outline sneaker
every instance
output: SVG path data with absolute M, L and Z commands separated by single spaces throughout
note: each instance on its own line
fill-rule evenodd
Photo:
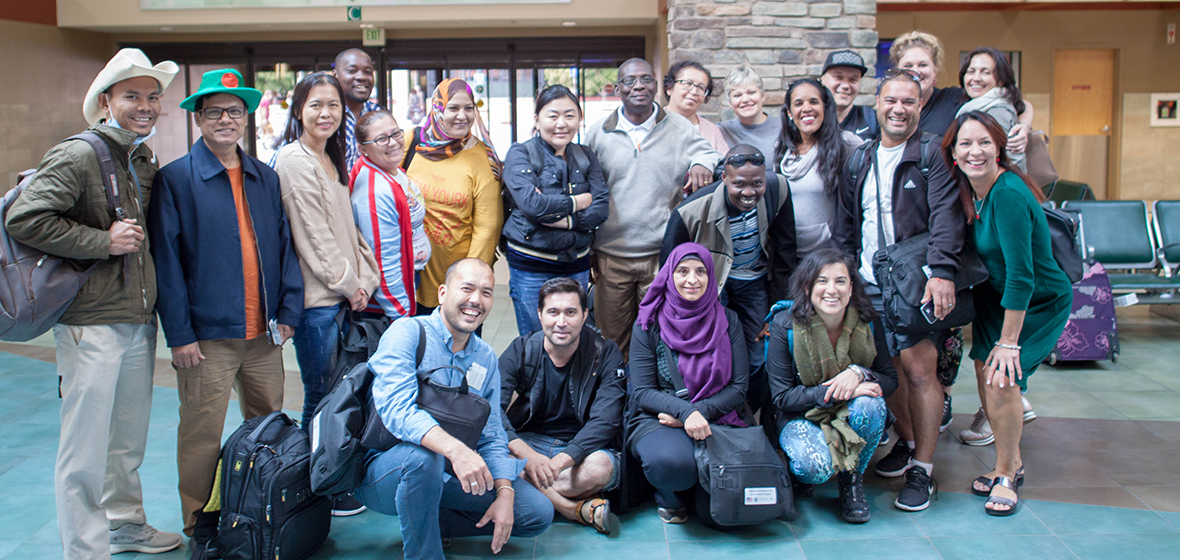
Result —
M 864 523 L 870 520 L 870 510 L 863 486 L 863 474 L 844 471 L 837 474 L 839 493 L 839 499 L 841 506 L 841 516 L 847 523 Z
M 670 508 L 658 507 L 658 515 L 663 522 L 669 524 L 684 524 L 687 520 L 687 508 L 683 507 L 679 508 Z
M 901 476 L 909 466 L 913 453 L 904 439 L 898 438 L 897 442 L 886 456 L 882 457 L 873 468 L 877 475 L 887 478 L 893 478 Z
M 1022 395 L 1023 415 L 1023 423 L 1027 424 L 1037 419 L 1038 417 L 1032 407 L 1031 403 Z
M 137 552 L 150 554 L 161 553 L 173 550 L 180 546 L 182 540 L 180 534 L 159 531 L 146 523 L 140 524 L 133 524 L 129 523 L 109 532 L 109 538 L 110 554 L 116 554 L 126 552 Z
M 970 428 L 963 430 L 959 433 L 960 440 L 963 444 L 973 446 L 984 446 L 993 443 L 995 438 L 989 423 L 985 410 L 981 407 L 975 414 Z
M 878 447 L 885 447 L 890 441 L 890 437 L 888 432 L 883 432 L 881 437 L 878 443 Z
M 895 501 L 895 507 L 902 510 L 912 512 L 921 511 L 928 508 L 931 496 L 937 494 L 937 485 L 933 478 L 927 474 L 925 468 L 915 465 L 907 470 L 905 483 L 898 497 Z
M 951 395 L 946 394 L 944 398 L 943 416 L 940 425 L 939 432 L 942 433 L 947 430 L 953 421 L 952 410 L 952 400 Z
M 361 513 L 367 509 L 359 500 L 352 495 L 346 495 L 345 497 L 334 499 L 331 508 L 331 515 L 335 517 L 346 517 L 356 515 Z

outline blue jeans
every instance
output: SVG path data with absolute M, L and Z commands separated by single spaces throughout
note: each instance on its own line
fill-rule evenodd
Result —
M 464 493 L 457 479 L 444 473 L 445 459 L 440 455 L 415 444 L 404 442 L 387 451 L 373 454 L 369 459 L 365 474 L 354 496 L 370 509 L 383 514 L 398 516 L 403 540 L 403 553 L 406 560 L 440 560 L 444 558 L 441 539 L 446 538 L 494 534 L 494 524 L 490 522 L 482 528 L 474 527 L 496 498 L 495 491 L 479 496 Z M 541 492 L 522 479 L 513 481 L 515 497 L 512 537 L 532 538 L 545 531 L 551 524 L 554 512 L 552 504 Z
M 791 473 L 799 480 L 807 484 L 820 484 L 832 477 L 833 469 L 831 453 L 822 431 L 818 425 L 801 417 L 788 422 L 780 434 L 779 444 L 790 460 Z M 884 399 L 877 397 L 862 397 L 852 399 L 849 405 L 848 423 L 866 442 L 860 454 L 857 470 L 863 474 L 876 450 L 884 429 L 886 410 Z
M 539 297 L 539 291 L 543 283 L 548 280 L 567 276 L 579 282 L 584 289 L 588 289 L 589 277 L 589 270 L 567 275 L 547 273 L 539 273 L 510 268 L 509 284 L 510 294 L 513 301 L 517 324 L 518 334 L 523 335 L 535 331 L 542 330 L 538 315 Z
M 333 355 L 338 343 L 339 331 L 335 318 L 343 304 L 305 309 L 293 337 L 297 360 L 300 370 L 305 395 L 302 416 L 302 428 L 307 431 L 315 409 L 326 392 L 324 378 L 331 372 Z
M 542 434 L 526 432 L 516 432 L 517 437 L 527 444 L 535 451 L 551 459 L 568 447 L 569 442 L 550 437 Z M 595 453 L 605 453 L 610 460 L 612 469 L 611 477 L 607 485 L 599 489 L 600 492 L 608 492 L 617 488 L 621 480 L 621 453 L 615 450 L 603 448 L 588 454 L 587 458 Z

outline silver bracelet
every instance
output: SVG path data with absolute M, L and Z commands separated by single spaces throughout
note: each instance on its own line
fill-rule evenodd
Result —
M 995 345 L 996 346 L 1004 349 L 1020 351 L 1022 346 L 1014 345 L 1004 344 L 1000 342 L 996 342 Z

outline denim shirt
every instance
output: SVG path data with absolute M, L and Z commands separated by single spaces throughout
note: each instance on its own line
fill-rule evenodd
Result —
M 511 458 L 508 453 L 507 438 L 501 419 L 500 400 L 501 384 L 497 357 L 489 345 L 473 334 L 469 339 L 465 349 L 457 353 L 451 352 L 453 336 L 443 323 L 439 308 L 428 317 L 407 317 L 395 321 L 382 337 L 377 350 L 367 363 L 374 373 L 372 394 L 377 411 L 387 429 L 398 439 L 420 445 L 427 432 L 438 424 L 429 414 L 416 406 L 417 384 L 414 363 L 419 336 L 417 321 L 423 321 L 427 338 L 420 370 L 424 371 L 444 366 L 455 366 L 466 372 L 471 391 L 480 395 L 491 404 L 491 411 L 476 448 L 495 479 L 515 480 L 523 468 L 524 461 Z M 460 373 L 450 368 L 434 372 L 432 379 L 441 384 L 457 387 L 461 382 Z M 481 384 L 474 383 L 482 375 Z

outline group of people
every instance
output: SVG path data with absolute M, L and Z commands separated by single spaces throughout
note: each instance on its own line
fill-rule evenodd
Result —
M 293 338 L 304 387 L 303 427 L 324 395 L 339 334 L 351 312 L 392 322 L 371 359 L 374 409 L 400 444 L 368 457 L 361 486 L 332 507 L 341 516 L 369 509 L 399 516 L 406 558 L 440 558 L 449 537 L 488 534 L 497 553 L 510 536 L 533 536 L 547 529 L 555 514 L 605 533 L 612 530 L 608 492 L 620 485 L 625 454 L 638 460 L 665 523 L 683 523 L 691 512 L 713 527 L 693 452 L 717 425 L 763 425 L 786 456 L 798 490 L 837 477 L 842 519 L 859 524 L 871 518 L 862 478 L 891 420 L 898 440 L 874 471 L 906 478 L 895 507 L 912 512 L 927 508 L 934 489 L 934 449 L 949 412 L 949 382 L 939 371 L 940 349 L 963 335 L 947 331 L 897 333 L 884 318 L 876 254 L 903 240 L 928 235 L 924 302 L 940 320 L 956 306 L 956 277 L 968 257 L 980 260 L 991 277 L 971 290 L 976 310 L 972 349 L 982 406 L 964 442 L 996 445 L 996 465 L 971 485 L 992 515 L 1016 513 L 1024 470 L 1018 443 L 1029 410 L 1020 393 L 1063 329 L 1072 300 L 1070 283 L 1053 258 L 1039 190 L 1020 170 L 1033 107 L 1022 100 L 1006 57 L 991 47 L 972 50 L 959 74 L 961 88 L 934 88 L 945 55 L 936 37 L 914 31 L 896 39 L 873 107 L 854 105 L 867 65 L 853 50 L 830 53 L 820 76 L 791 82 L 780 118 L 766 115 L 761 80 L 747 65 L 734 69 L 723 85 L 736 119 L 716 125 L 696 113 L 713 92 L 714 79 L 700 63 L 679 61 L 661 80 L 643 59 L 629 59 L 618 68 L 619 110 L 586 128 L 585 145 L 574 142 L 583 125 L 579 98 L 561 85 L 537 93 L 534 136 L 497 157 L 467 82 L 452 78 L 439 83 L 413 128 L 371 101 L 375 67 L 362 49 L 340 52 L 333 71 L 307 74 L 295 86 L 280 147 L 269 167 L 237 146 L 263 96 L 232 69 L 210 71 L 182 105 L 202 133 L 188 154 L 162 167 L 148 147 L 164 91 L 178 70 L 171 61 L 153 65 L 138 49 L 122 49 L 94 81 L 84 101 L 85 117 L 113 152 L 123 208 L 109 212 L 98 162 L 85 142 L 64 142 L 50 151 L 4 223 L 13 238 L 51 254 L 97 265 L 84 288 L 54 330 L 62 392 L 62 431 L 54 481 L 65 558 L 95 558 L 122 551 L 163 552 L 183 540 L 146 524 L 138 475 L 147 438 L 157 314 L 173 356 L 181 405 L 177 455 L 184 533 L 199 542 L 212 527 L 206 515 L 231 388 L 246 419 L 278 410 L 283 400 L 282 344 Z M 415 404 L 418 370 L 449 386 L 465 381 L 493 406 L 476 448 L 466 447 Z M 478 335 L 492 304 L 496 253 L 506 258 L 519 336 L 499 358 Z

